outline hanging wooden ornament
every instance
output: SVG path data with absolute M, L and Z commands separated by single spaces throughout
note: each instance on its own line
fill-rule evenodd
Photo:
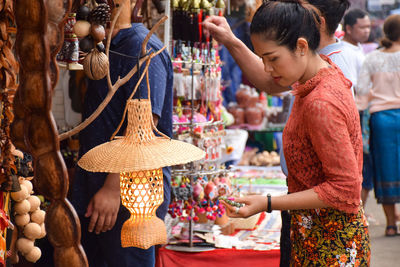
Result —
M 107 56 L 102 52 L 101 52 L 97 50 L 99 49 L 95 48 L 91 50 L 91 51 L 85 58 L 83 62 L 83 66 L 85 74 L 91 79 L 94 80 L 99 80 L 105 77 L 107 74 L 109 66 L 109 61 Z

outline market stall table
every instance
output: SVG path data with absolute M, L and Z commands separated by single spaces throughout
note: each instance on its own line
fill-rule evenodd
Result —
M 240 267 L 252 266 L 250 267 L 266 266 L 270 267 L 279 266 L 280 256 L 280 250 L 274 250 L 265 251 L 249 250 L 225 249 L 216 249 L 212 251 L 201 252 L 197 253 L 173 251 L 163 247 L 158 250 L 156 261 L 156 267 L 215 267 L 219 266 Z
M 217 248 L 211 251 L 193 252 L 185 252 L 185 248 L 191 250 L 187 247 L 183 247 L 182 251 L 177 251 L 178 249 L 168 246 L 164 246 L 157 250 L 156 261 L 156 267 L 215 267 L 223 266 L 236 267 L 279 266 L 280 256 L 279 243 L 281 223 L 280 211 L 274 211 L 271 213 L 261 213 L 258 218 L 254 228 L 250 230 L 238 230 L 230 237 L 235 237 L 239 240 L 248 242 L 242 243 L 240 248 Z M 286 194 L 287 190 L 285 177 L 282 175 L 280 167 L 236 166 L 231 171 L 235 174 L 233 184 L 240 184 L 241 192 L 264 194 L 268 191 L 274 195 Z M 241 223 L 237 222 L 241 225 L 247 224 Z
M 203 249 L 208 249 L 205 247 L 192 247 L 194 248 L 184 247 L 164 246 L 158 250 L 156 260 L 156 267 L 205 267 L 204 264 L 208 264 L 213 267 L 224 266 L 234 267 L 257 266 L 279 266 L 280 257 L 279 244 L 281 222 L 280 211 L 273 211 L 271 214 L 263 213 L 253 216 L 257 222 L 253 229 L 239 229 L 229 236 L 222 236 L 222 239 L 242 240 L 238 243 L 232 242 L 233 248 L 215 248 L 210 251 L 194 252 Z M 246 219 L 233 219 L 238 221 L 234 222 L 238 227 L 248 225 L 252 217 Z M 221 240 L 221 235 L 215 238 Z M 216 241 L 216 243 L 225 243 Z

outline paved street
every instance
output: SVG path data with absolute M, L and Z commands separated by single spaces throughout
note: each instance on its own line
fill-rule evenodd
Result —
M 366 210 L 366 214 L 372 214 L 376 220 L 375 224 L 371 222 L 369 228 L 370 232 L 371 246 L 371 267 L 393 267 L 400 266 L 400 236 L 390 237 L 385 237 L 384 233 L 386 224 L 385 216 L 383 211 L 382 206 L 377 204 L 373 194 L 372 191 L 367 201 Z M 400 209 L 400 205 L 396 206 Z

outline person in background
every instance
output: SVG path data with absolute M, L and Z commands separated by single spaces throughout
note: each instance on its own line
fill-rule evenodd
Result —
M 222 92 L 224 104 L 226 106 L 232 102 L 236 102 L 236 91 L 240 88 L 242 73 L 240 67 L 236 63 L 226 48 L 222 46 L 219 52 L 222 61 L 225 63 L 222 67 L 222 78 L 226 84 L 226 88 Z M 246 5 L 244 2 L 238 7 L 238 11 L 231 11 L 231 14 L 226 16 L 228 22 L 231 27 L 234 34 L 247 45 L 250 45 L 249 30 L 249 23 L 245 20 L 246 10 Z
M 362 139 L 358 112 L 350 89 L 351 83 L 328 57 L 318 55 L 320 41 L 319 27 L 321 22 L 317 9 L 305 1 L 266 1 L 256 12 L 251 25 L 251 39 L 256 53 L 262 60 L 265 71 L 271 75 L 276 83 L 282 86 L 292 86 L 295 99 L 290 116 L 283 133 L 283 144 L 288 170 L 288 187 L 290 194 L 276 197 L 255 195 L 239 198 L 234 201 L 246 204 L 240 208 L 226 204 L 228 215 L 232 217 L 247 217 L 262 211 L 291 210 L 291 232 L 292 250 L 290 262 L 291 266 L 325 266 L 353 264 L 357 266 L 369 266 L 370 256 L 369 236 L 361 202 L 362 164 Z
M 371 134 L 370 139 L 372 156 L 374 167 L 374 184 L 375 196 L 378 203 L 382 204 L 386 219 L 386 225 L 385 236 L 394 236 L 398 234 L 396 224 L 396 218 L 397 220 L 395 204 L 400 202 L 400 131 L 400 15 L 391 15 L 385 20 L 383 29 L 385 36 L 381 41 L 382 49 L 376 50 L 367 55 L 360 72 L 357 92 L 361 95 L 368 95 L 369 99 L 371 117 L 370 122 Z
M 383 36 L 383 34 L 382 25 L 379 24 L 377 20 L 372 20 L 371 23 L 371 29 L 370 34 L 367 41 L 361 44 L 364 54 L 366 55 L 380 47 L 379 41 Z
M 353 86 L 356 87 L 357 83 L 358 74 L 361 67 L 365 58 L 361 44 L 367 41 L 370 34 L 371 26 L 371 22 L 367 13 L 360 9 L 352 9 L 348 11 L 344 17 L 344 21 L 343 25 L 345 34 L 342 41 L 343 45 L 351 49 L 352 53 L 356 56 L 353 61 L 349 61 L 350 76 L 349 79 L 353 82 Z
M 130 216 L 129 211 L 121 205 L 120 194 L 120 183 L 119 174 L 95 173 L 89 172 L 77 167 L 72 192 L 71 202 L 76 210 L 81 222 L 81 242 L 87 256 L 90 266 L 125 267 L 153 267 L 155 263 L 155 247 L 146 250 L 134 247 L 121 248 L 121 229 L 123 224 Z M 114 84 L 118 77 L 123 77 L 136 65 L 138 56 L 140 57 L 142 43 L 149 31 L 142 23 L 131 23 L 131 4 L 135 5 L 135 1 L 125 0 L 114 0 L 114 5 L 121 5 L 122 11 L 112 35 L 110 50 L 110 78 Z M 172 99 L 173 73 L 171 60 L 167 52 L 163 51 L 160 55 L 153 58 L 149 67 L 149 74 L 151 94 L 150 98 L 152 107 L 154 123 L 160 131 L 169 136 L 172 136 Z M 126 103 L 139 78 L 139 74 L 137 72 L 126 84 L 120 87 L 102 113 L 86 128 L 79 135 L 80 147 L 79 158 L 94 147 L 108 141 L 122 119 Z M 106 78 L 99 80 L 90 80 L 84 102 L 83 120 L 92 114 L 107 95 L 108 89 Z M 170 172 L 168 168 L 164 168 L 164 202 L 157 210 L 156 214 L 159 218 L 163 219 L 167 212 L 170 196 Z M 165 45 L 154 35 L 149 40 L 147 49 L 158 51 Z M 147 91 L 146 80 L 140 85 L 134 98 L 147 98 Z M 123 126 L 117 135 L 123 135 L 126 125 L 126 121 Z
M 343 23 L 345 34 L 343 40 L 343 44 L 351 49 L 356 56 L 354 61 L 351 66 L 353 80 L 357 81 L 361 67 L 365 59 L 364 51 L 361 44 L 368 40 L 371 30 L 371 23 L 368 14 L 364 11 L 360 9 L 351 9 L 344 17 L 344 25 Z M 356 89 L 356 94 L 355 98 L 357 107 L 359 111 L 361 126 L 363 134 L 363 182 L 362 186 L 361 197 L 364 207 L 364 209 L 369 193 L 373 188 L 373 170 L 372 159 L 369 152 L 369 140 L 368 136 L 369 128 L 368 96 L 357 94 L 357 84 L 353 84 Z M 373 221 L 373 219 L 370 214 L 366 217 Z

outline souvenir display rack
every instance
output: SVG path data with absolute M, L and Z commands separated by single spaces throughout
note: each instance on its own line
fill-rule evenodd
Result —
M 225 147 L 224 138 L 225 134 L 221 93 L 221 64 L 216 47 L 213 46 L 213 40 L 202 35 L 201 24 L 203 19 L 209 14 L 217 14 L 221 15 L 224 8 L 218 0 L 219 4 L 201 0 L 202 6 L 196 7 L 194 1 L 189 8 L 178 4 L 185 1 L 180 1 L 177 5 L 172 5 L 173 20 L 172 25 L 173 36 L 171 53 L 174 70 L 174 138 L 192 143 L 206 151 L 206 159 L 183 166 L 177 166 L 172 169 L 173 200 L 169 208 L 170 215 L 174 218 L 178 217 L 188 223 L 189 233 L 188 241 L 182 246 L 168 246 L 169 249 L 194 252 L 210 250 L 214 247 L 196 247 L 193 241 L 193 232 L 194 224 L 198 222 L 218 222 L 225 214 L 225 207 L 219 203 L 218 197 L 227 195 L 231 193 L 231 188 L 229 172 L 221 162 Z M 205 7 L 208 2 L 211 6 Z M 186 25 L 181 21 L 187 21 Z

